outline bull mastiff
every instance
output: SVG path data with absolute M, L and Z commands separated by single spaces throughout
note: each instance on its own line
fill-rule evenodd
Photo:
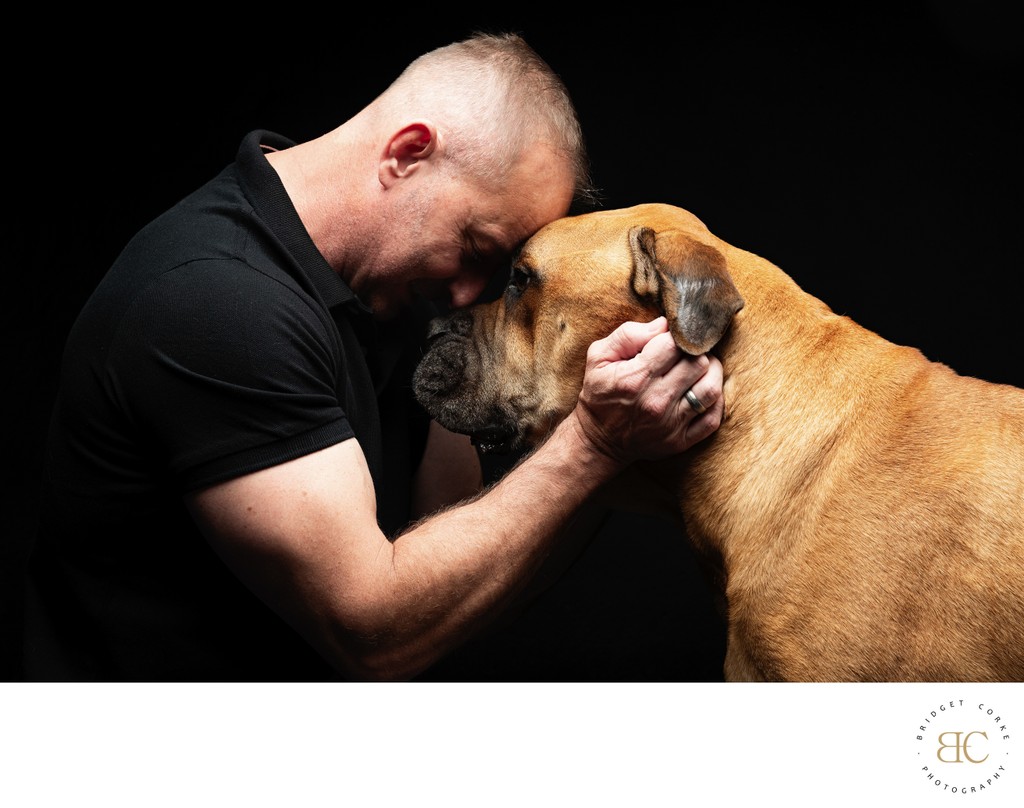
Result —
M 726 413 L 718 433 L 676 458 L 631 466 L 614 484 L 640 491 L 681 524 L 721 595 L 727 626 L 726 680 L 821 681 L 1003 681 L 1024 679 L 1024 390 L 959 375 L 913 348 L 896 345 L 830 309 L 768 260 L 724 242 L 686 210 L 660 203 L 596 212 L 551 222 L 526 243 L 514 264 L 509 284 L 501 299 L 436 320 L 414 384 L 421 403 L 444 427 L 474 436 L 482 450 L 534 446 L 573 408 L 581 385 L 587 347 L 625 321 L 667 316 L 678 347 L 692 355 L 714 350 L 724 364 Z

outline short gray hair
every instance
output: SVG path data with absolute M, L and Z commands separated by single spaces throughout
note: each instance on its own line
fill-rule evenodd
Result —
M 429 51 L 412 61 L 380 98 L 404 111 L 436 118 L 448 136 L 446 151 L 458 169 L 489 180 L 501 181 L 525 150 L 541 142 L 566 158 L 574 174 L 574 202 L 581 207 L 595 207 L 599 196 L 591 181 L 589 158 L 577 113 L 565 83 L 519 34 L 511 33 L 477 33 L 466 39 Z

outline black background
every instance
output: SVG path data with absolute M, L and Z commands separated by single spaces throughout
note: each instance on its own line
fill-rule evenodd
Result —
M 913 345 L 964 374 L 1024 387 L 1024 344 L 1020 332 L 1022 169 L 1021 48 L 1018 29 L 987 3 L 893 3 L 883 9 L 839 3 L 802 12 L 730 5 L 613 8 L 598 16 L 566 9 L 558 14 L 490 12 L 426 21 L 389 9 L 370 9 L 374 22 L 345 25 L 332 17 L 282 21 L 288 12 L 215 25 L 200 17 L 149 17 L 31 19 L 8 34 L 22 46 L 4 55 L 6 223 L 3 300 L 5 401 L 0 679 L 18 680 L 18 577 L 33 525 L 39 452 L 63 338 L 86 297 L 133 231 L 229 163 L 246 131 L 265 127 L 300 141 L 334 128 L 370 100 L 417 54 L 479 30 L 518 30 L 564 78 L 578 106 L 605 208 L 658 200 L 691 209 L 720 237 L 773 260 L 810 293 L 894 342 Z M 424 678 L 456 680 L 715 681 L 721 678 L 723 632 L 685 542 L 657 520 L 616 515 L 569 574 L 517 622 L 459 651 Z

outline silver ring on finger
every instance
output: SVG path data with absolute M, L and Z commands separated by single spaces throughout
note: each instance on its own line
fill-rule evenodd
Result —
M 707 408 L 690 388 L 685 392 L 684 397 L 696 414 L 703 414 L 707 409 Z

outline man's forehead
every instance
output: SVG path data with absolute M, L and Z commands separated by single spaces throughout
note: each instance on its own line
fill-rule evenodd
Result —
M 575 174 L 572 164 L 563 154 L 554 152 L 547 146 L 527 150 L 512 173 L 505 193 L 509 206 L 517 208 L 519 217 L 525 222 L 531 233 L 545 224 L 568 213 L 575 193 Z
M 535 214 L 522 214 L 518 216 L 507 216 L 496 220 L 486 221 L 478 220 L 469 226 L 468 233 L 478 249 L 493 252 L 512 253 L 518 250 L 537 229 L 547 223 Z
M 517 248 L 539 229 L 550 222 L 566 216 L 572 202 L 575 187 L 568 167 L 561 161 L 552 163 L 553 157 L 546 160 L 529 160 L 519 165 L 508 182 L 497 193 L 485 191 L 478 199 L 468 223 L 467 231 L 478 242 L 486 242 L 497 250 L 509 252 Z M 525 171 L 531 165 L 533 170 Z

